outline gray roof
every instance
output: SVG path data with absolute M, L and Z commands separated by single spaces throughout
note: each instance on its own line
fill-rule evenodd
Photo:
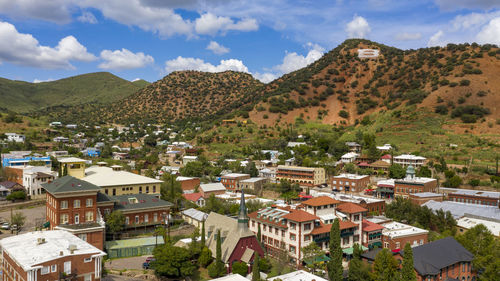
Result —
M 254 236 L 254 233 L 248 229 L 248 227 L 239 229 L 237 220 L 211 211 L 205 222 L 205 227 L 208 235 L 207 244 L 208 248 L 212 251 L 213 256 L 215 259 L 216 251 L 216 235 L 218 230 L 220 230 L 221 236 L 222 262 L 227 263 L 229 258 L 233 252 L 239 241 L 242 238 Z
M 413 193 L 412 196 L 424 198 L 429 197 L 436 197 L 441 196 L 443 195 L 439 193 L 427 192 L 422 192 L 418 193 Z
M 419 246 L 413 248 L 414 269 L 422 276 L 439 274 L 441 269 L 459 262 L 469 262 L 473 260 L 474 256 L 452 237 L 449 237 L 442 239 Z
M 488 218 L 496 219 L 500 219 L 500 209 L 496 206 L 491 206 L 475 204 L 463 203 L 451 201 L 436 202 L 436 201 L 431 200 L 421 205 L 427 207 L 435 211 L 441 209 L 445 212 L 449 211 L 455 219 L 462 217 L 466 214 L 470 214 Z
M 192 208 L 182 211 L 182 214 L 192 218 L 198 221 L 204 221 L 208 216 L 209 215 L 204 212 L 200 211 L 193 208 Z
M 147 194 L 132 194 L 128 195 L 110 196 L 111 201 L 115 202 L 114 210 L 126 211 L 140 209 L 148 208 L 163 207 L 169 207 L 173 205 L 173 204 L 167 201 L 160 199 L 153 195 Z
M 479 190 L 478 190 L 458 189 L 457 191 L 452 193 L 452 194 L 461 195 L 465 195 L 482 197 L 486 197 L 500 199 L 500 192 L 496 192 Z
M 242 261 L 248 264 L 250 263 L 251 259 L 253 256 L 255 251 L 253 249 L 247 248 L 246 249 L 241 258 L 241 262 Z
M 77 192 L 99 191 L 100 187 L 85 181 L 76 178 L 71 176 L 64 176 L 64 177 L 56 179 L 53 182 L 41 185 L 49 193 L 54 194 L 58 193 Z

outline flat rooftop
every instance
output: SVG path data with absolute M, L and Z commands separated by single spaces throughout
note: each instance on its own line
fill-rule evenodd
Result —
M 420 193 L 414 193 L 409 196 L 412 196 L 421 198 L 436 197 L 440 197 L 443 195 L 439 193 L 427 192 L 422 192 Z
M 419 228 L 409 225 L 397 222 L 388 222 L 390 223 L 381 224 L 384 226 L 383 235 L 390 237 L 392 239 L 400 237 L 401 237 L 424 234 L 428 233 L 428 231 L 424 229 Z
M 362 175 L 352 174 L 342 173 L 344 174 L 340 174 L 337 176 L 332 177 L 335 179 L 345 178 L 350 179 L 357 180 L 369 177 L 368 175 Z
M 148 184 L 161 184 L 163 181 L 135 174 L 130 172 L 124 171 L 116 171 L 111 168 L 107 167 L 92 166 L 86 169 L 85 172 L 86 176 L 82 180 L 89 182 L 100 187 L 115 186 L 129 185 Z
M 500 221 L 482 219 L 478 218 L 468 217 L 467 216 L 461 218 L 457 220 L 457 226 L 462 227 L 466 229 L 469 229 L 474 227 L 480 224 L 483 224 L 488 230 L 492 232 L 492 234 L 498 237 L 500 237 Z
M 431 200 L 421 205 L 427 207 L 435 211 L 441 209 L 445 212 L 450 211 L 454 218 L 457 219 L 464 216 L 465 214 L 469 214 L 493 219 L 500 220 L 500 209 L 496 206 L 491 206 L 475 204 L 464 203 L 449 201 L 438 202 Z
M 487 191 L 479 190 L 462 189 L 458 189 L 454 192 L 450 194 L 460 195 L 464 195 L 482 197 L 486 197 L 491 198 L 500 199 L 500 192 Z

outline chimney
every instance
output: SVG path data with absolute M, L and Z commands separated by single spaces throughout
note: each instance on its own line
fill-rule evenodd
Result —
M 59 255 L 62 256 L 63 256 L 63 251 L 60 251 Z

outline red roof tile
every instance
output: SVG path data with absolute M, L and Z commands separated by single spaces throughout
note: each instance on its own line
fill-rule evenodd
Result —
M 316 220 L 320 219 L 318 217 L 307 212 L 300 210 L 291 210 L 291 212 L 290 213 L 283 216 L 283 218 L 293 221 L 298 222 L 303 222 Z
M 380 158 L 383 159 L 391 159 L 391 155 L 389 154 L 385 154 L 387 155 L 384 155 Z
M 199 200 L 201 196 L 202 198 L 202 194 L 200 193 L 191 193 L 187 194 L 182 194 L 183 197 L 188 200 L 193 202 L 197 202 L 198 198 Z
M 312 230 L 311 234 L 315 235 L 318 234 L 326 233 L 330 232 L 332 225 L 333 224 L 325 224 L 321 222 L 320 225 L 321 226 L 317 226 Z M 358 225 L 350 221 L 339 221 L 340 230 L 342 230 L 357 227 Z
M 351 214 L 356 213 L 366 212 L 368 210 L 354 203 L 348 202 L 346 203 L 340 204 L 337 208 L 340 212 L 347 213 Z
M 371 222 L 367 220 L 363 219 L 362 224 L 363 231 L 369 232 L 373 231 L 380 230 L 384 229 L 384 227 L 375 223 Z
M 312 198 L 303 202 L 302 203 L 302 204 L 310 206 L 321 206 L 333 204 L 338 204 L 341 202 L 328 196 L 320 196 L 318 197 Z

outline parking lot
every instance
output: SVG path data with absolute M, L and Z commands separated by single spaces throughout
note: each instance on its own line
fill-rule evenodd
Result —
M 134 257 L 115 259 L 106 261 L 105 266 L 105 268 L 110 269 L 118 270 L 129 269 L 142 270 L 142 266 L 148 256 L 136 256 L 138 257 Z
M 12 213 L 20 212 L 23 213 L 26 218 L 25 223 L 23 227 L 20 232 L 21 233 L 32 231 L 35 227 L 44 223 L 46 218 L 46 209 L 45 205 L 39 206 L 30 208 L 30 207 L 22 209 L 12 209 Z M 11 211 L 0 212 L 0 222 L 10 221 Z M 0 239 L 13 235 L 10 230 L 1 230 Z

